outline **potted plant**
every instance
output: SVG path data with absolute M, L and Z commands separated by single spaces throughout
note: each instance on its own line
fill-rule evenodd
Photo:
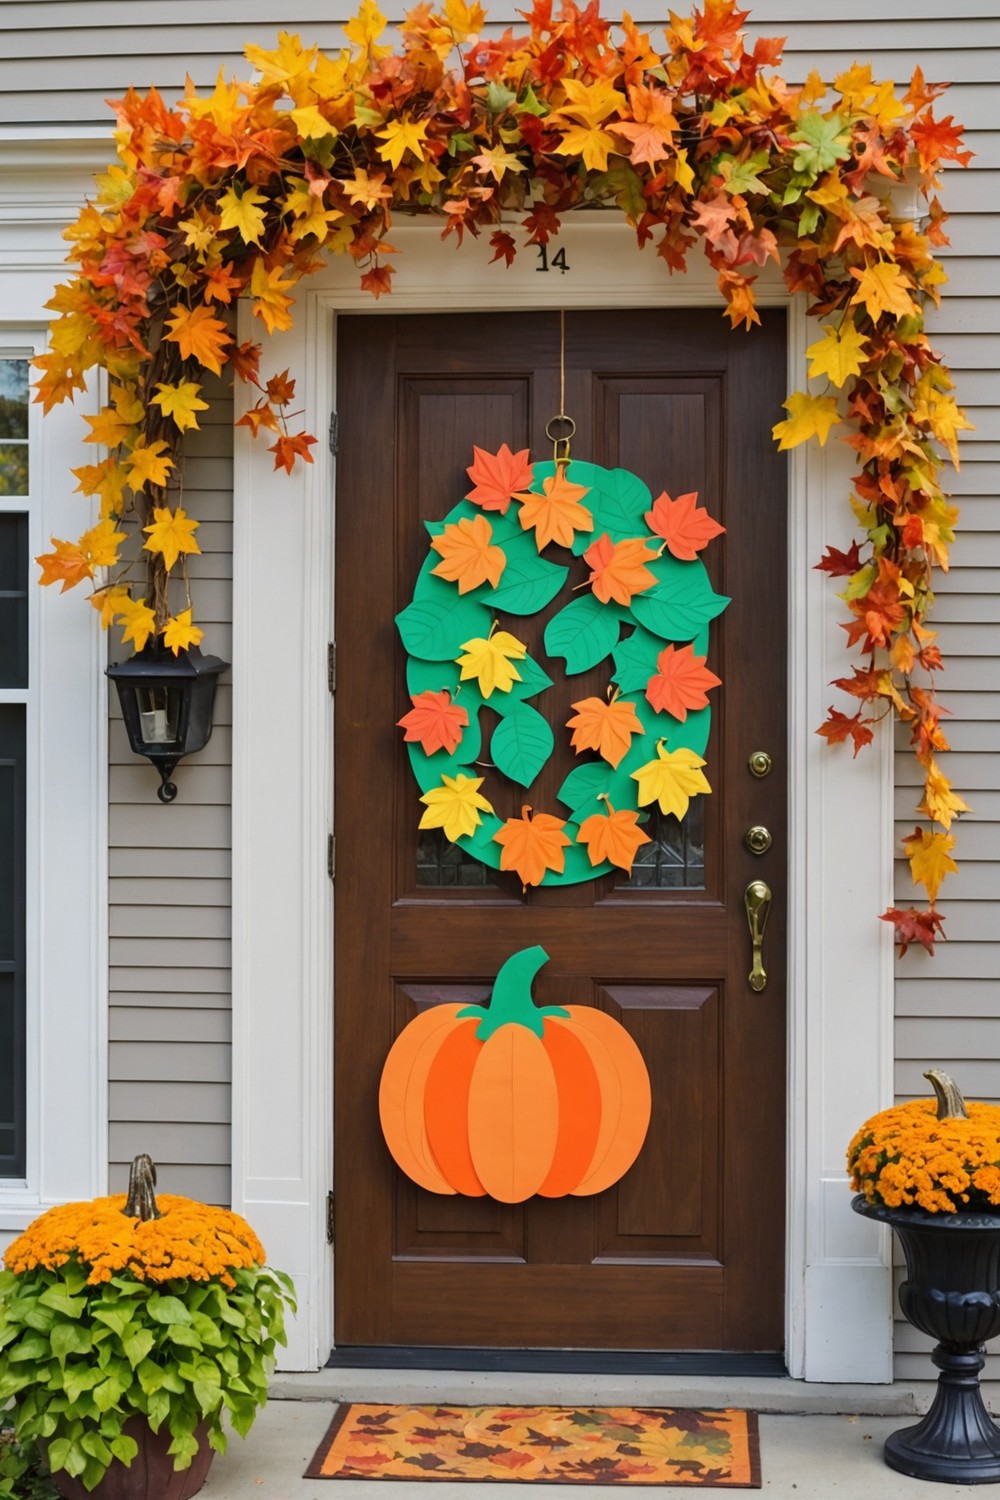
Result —
M 295 1307 L 290 1278 L 265 1266 L 263 1246 L 240 1215 L 174 1195 L 155 1196 L 155 1168 L 147 1155 L 133 1161 L 128 1194 L 57 1206 L 40 1216 L 7 1250 L 0 1279 L 0 1413 L 9 1401 L 14 1442 L 0 1448 L 0 1495 L 11 1494 L 29 1446 L 38 1443 L 64 1500 L 189 1500 L 203 1485 L 214 1451 L 225 1451 L 224 1412 L 237 1432 L 245 1436 L 265 1398 L 276 1344 L 285 1342 L 284 1311 Z
M 910 1323 L 938 1341 L 931 1357 L 940 1372 L 934 1403 L 920 1424 L 891 1434 L 883 1454 L 889 1466 L 912 1477 L 954 1483 L 1000 1482 L 1000 1430 L 986 1411 L 978 1381 L 985 1361 L 981 1346 L 1000 1332 L 1000 1107 L 981 1103 L 966 1104 L 954 1082 L 940 1070 L 926 1072 L 937 1098 L 918 1100 L 880 1112 L 865 1123 L 852 1139 L 847 1155 L 856 1212 L 890 1226 L 899 1237 L 908 1273 L 898 1292 L 901 1309 Z

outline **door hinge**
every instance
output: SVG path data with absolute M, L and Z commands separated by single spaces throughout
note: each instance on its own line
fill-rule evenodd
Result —
M 335 457 L 339 451 L 339 415 L 335 412 L 331 412 L 329 420 L 328 435 L 329 450 Z
M 336 843 L 334 834 L 328 835 L 328 852 L 327 863 L 328 875 L 331 881 L 335 879 L 336 863 Z
M 334 694 L 336 690 L 336 645 L 332 642 L 328 644 L 328 689 L 331 694 Z
M 326 1230 L 327 1244 L 334 1245 L 334 1227 L 335 1223 L 334 1210 L 334 1193 L 332 1189 L 327 1193 L 326 1204 Z

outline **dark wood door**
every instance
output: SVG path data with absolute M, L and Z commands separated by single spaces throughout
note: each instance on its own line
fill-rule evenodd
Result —
M 786 479 L 769 434 L 784 395 L 785 317 L 770 310 L 753 334 L 731 333 L 715 310 L 576 311 L 565 316 L 565 408 L 577 421 L 573 457 L 636 472 L 656 494 L 694 491 L 728 530 L 703 553 L 715 589 L 734 601 L 713 627 L 709 666 L 719 675 L 706 768 L 713 795 L 696 798 L 683 826 L 655 812 L 643 868 L 577 885 L 521 892 L 519 881 L 464 858 L 438 834 L 418 834 L 419 796 L 395 722 L 410 705 L 394 615 L 407 604 L 429 541 L 423 522 L 441 519 L 466 492 L 473 447 L 530 447 L 534 459 L 552 457 L 544 426 L 559 409 L 559 314 L 344 317 L 338 331 L 337 568 L 335 1090 L 335 1323 L 337 1344 L 741 1350 L 780 1350 L 783 1326 L 785 825 Z M 617 1185 L 594 1198 L 532 1199 L 521 1205 L 427 1193 L 398 1172 L 380 1135 L 376 1090 L 393 1037 L 426 1005 L 483 999 L 507 956 L 537 942 L 551 955 L 534 986 L 537 1002 L 590 1004 L 610 1012 L 635 1038 L 648 1064 L 654 1104 L 648 1137 L 636 1163 Z M 744 889 L 763 878 L 774 893 L 765 938 L 766 990 L 754 993 Z M 547 662 L 556 684 L 535 702 L 558 731 L 576 699 L 607 688 L 607 666 L 568 680 Z M 560 734 L 538 805 L 557 808 L 553 793 L 575 758 Z M 485 785 L 500 818 L 519 812 L 519 788 Z M 757 823 L 770 829 L 774 846 L 761 858 L 749 853 L 743 837 Z M 758 750 L 774 758 L 771 775 L 755 778 L 747 761 Z

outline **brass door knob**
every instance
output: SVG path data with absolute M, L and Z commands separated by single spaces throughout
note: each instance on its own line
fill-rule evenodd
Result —
M 755 855 L 759 856 L 764 854 L 771 848 L 773 840 L 769 830 L 762 825 L 754 825 L 748 829 L 745 835 L 745 843 L 748 850 Z
M 764 881 L 754 881 L 749 884 L 744 893 L 744 904 L 751 937 L 752 951 L 752 967 L 748 977 L 749 984 L 754 992 L 759 993 L 766 987 L 767 977 L 762 961 L 763 936 L 772 898 L 771 890 Z
M 748 760 L 748 767 L 752 774 L 759 779 L 767 776 L 773 768 L 773 761 L 771 755 L 765 751 L 753 751 Z

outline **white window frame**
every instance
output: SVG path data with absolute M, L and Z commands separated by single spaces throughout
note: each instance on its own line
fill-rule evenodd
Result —
M 233 740 L 241 749 L 233 770 L 233 1203 L 258 1229 L 274 1262 L 296 1275 L 300 1307 L 282 1367 L 308 1370 L 324 1363 L 332 1342 L 332 1254 L 325 1242 L 326 1195 L 332 1184 L 332 891 L 325 867 L 332 809 L 333 709 L 326 682 L 326 648 L 331 633 L 335 464 L 322 441 L 314 448 L 315 462 L 276 482 L 270 455 L 240 428 L 235 449 Z M 814 735 L 830 699 L 829 681 L 844 672 L 838 601 L 814 566 L 826 545 L 848 546 L 851 450 L 833 441 L 793 451 L 789 467 L 789 929 L 786 1350 L 790 1373 L 806 1381 L 891 1381 L 892 1314 L 888 1235 L 850 1212 L 843 1153 L 858 1121 L 892 1101 L 892 934 L 875 918 L 891 901 L 892 791 L 890 735 L 878 735 L 871 751 L 854 762 Z M 638 253 L 631 231 L 608 215 L 574 214 L 560 233 L 572 270 L 567 276 L 539 276 L 530 249 L 507 271 L 489 264 L 484 244 L 441 245 L 439 223 L 394 224 L 392 239 L 399 249 L 393 295 L 376 303 L 358 289 L 358 268 L 344 256 L 300 291 L 293 330 L 265 342 L 267 369 L 290 368 L 304 397 L 303 425 L 322 438 L 335 403 L 336 315 L 571 307 L 715 306 L 722 313 L 711 269 L 693 260 L 688 274 L 669 278 L 655 255 Z M 788 390 L 804 388 L 812 327 L 772 266 L 756 283 L 760 303 L 788 307 Z M 262 599 L 283 599 L 283 629 L 276 633 Z M 260 337 L 260 328 L 243 306 L 240 337 Z
M 107 721 L 103 642 L 95 617 L 81 594 L 62 596 L 58 587 L 36 588 L 37 568 L 29 563 L 29 691 L 27 696 L 26 1045 L 27 1159 L 24 1179 L 0 1179 L 0 1250 L 46 1206 L 107 1191 Z M 88 188 L 87 175 L 48 163 L 31 145 L 0 143 L 0 353 L 34 354 L 43 351 L 49 315 L 44 306 L 66 271 L 61 228 Z M 50 548 L 50 536 L 74 539 L 92 522 L 92 511 L 75 490 L 71 469 L 92 457 L 82 445 L 82 412 L 98 410 L 95 397 L 79 397 L 43 418 L 38 404 L 29 406 L 29 543 L 31 559 Z M 19 500 L 1 501 L 5 510 L 25 508 Z

